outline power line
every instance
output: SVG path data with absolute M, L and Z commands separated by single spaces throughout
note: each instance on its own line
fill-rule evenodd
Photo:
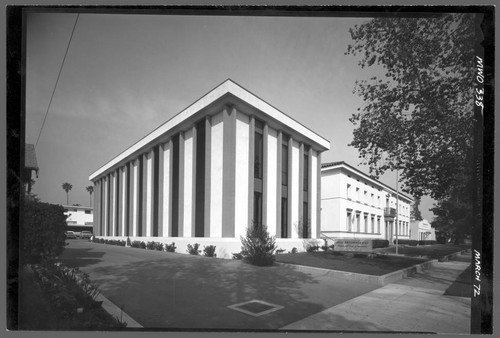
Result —
M 67 55 L 72 39 L 79 17 L 80 12 L 79 14 L 78 12 L 71 34 L 66 50 L 64 56 L 56 81 L 51 97 L 49 103 L 43 122 L 36 142 L 35 145 L 35 150 L 36 148 L 38 143 L 44 126 L 46 121 L 47 116 L 50 109 L 51 103 L 53 99 L 57 86 L 60 77 L 65 61 Z

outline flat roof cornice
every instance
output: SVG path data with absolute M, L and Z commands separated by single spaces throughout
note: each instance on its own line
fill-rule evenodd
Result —
M 144 147 L 158 139 L 167 132 L 189 118 L 227 94 L 231 94 L 266 114 L 313 141 L 326 150 L 330 149 L 330 142 L 312 131 L 277 109 L 229 79 L 228 79 L 189 106 L 166 122 L 144 137 L 98 169 L 89 176 L 89 180 L 93 180 L 118 164 Z
M 368 181 L 378 185 L 387 190 L 395 194 L 397 194 L 396 190 L 385 184 L 375 179 L 364 173 L 358 169 L 350 165 L 343 161 L 336 162 L 324 163 L 321 165 L 321 170 L 322 172 L 335 169 L 343 169 L 349 172 L 351 172 L 362 177 Z M 414 199 L 404 194 L 400 191 L 398 194 L 402 197 L 406 198 L 411 203 L 413 203 Z

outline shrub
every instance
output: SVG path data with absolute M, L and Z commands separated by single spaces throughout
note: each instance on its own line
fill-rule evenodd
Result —
M 43 203 L 33 198 L 27 198 L 24 203 L 23 218 L 21 225 L 23 236 L 21 239 L 19 252 L 25 263 L 36 263 L 53 260 L 62 252 L 66 242 L 66 237 L 64 232 L 67 226 L 63 207 L 58 205 Z
M 139 241 L 135 240 L 133 242 L 132 240 L 131 247 L 138 248 L 142 248 L 141 244 L 142 246 L 143 244 L 145 248 L 144 242 Z
M 129 237 L 127 237 L 126 244 L 126 246 L 131 246 L 131 241 Z
M 163 251 L 164 250 L 164 246 L 163 243 L 158 243 L 160 242 L 156 243 L 156 245 L 155 250 L 159 251 Z
M 153 241 L 149 242 L 148 242 L 146 246 L 147 249 L 150 250 L 154 250 L 156 247 L 156 243 Z
M 319 250 L 319 246 L 317 245 L 311 245 L 307 247 L 306 251 L 309 252 L 313 252 Z
M 187 252 L 191 255 L 200 255 L 198 254 L 202 251 L 200 250 L 199 249 L 199 243 L 195 243 L 194 245 L 188 244 L 187 247 Z
M 437 241 L 435 240 L 420 240 L 419 242 L 418 240 L 418 245 L 432 245 L 437 243 Z
M 279 249 L 277 249 L 276 252 L 275 250 L 276 254 L 280 254 L 286 251 L 286 250 L 281 248 Z
M 274 236 L 270 236 L 265 225 L 254 225 L 247 228 L 246 238 L 240 237 L 242 244 L 242 249 L 241 253 L 245 261 L 251 264 L 261 266 L 272 265 L 275 258 L 273 254 L 276 248 Z
M 293 249 L 289 252 L 293 254 L 297 253 L 297 248 L 295 247 L 293 248 L 291 248 Z
M 418 245 L 418 241 L 416 240 L 398 239 L 398 245 L 403 245 L 416 246 Z M 396 240 L 394 238 L 393 243 L 396 244 Z
M 329 248 L 328 244 L 327 239 L 323 239 L 324 243 L 325 244 L 321 246 L 321 249 L 325 252 L 327 252 Z
M 172 244 L 168 245 L 170 244 L 165 244 L 165 250 L 168 252 L 175 252 L 176 248 L 175 244 L 173 241 Z
M 384 248 L 389 246 L 389 241 L 385 239 L 373 239 L 372 242 L 372 247 L 373 249 L 380 248 Z
M 232 259 L 238 260 L 242 260 L 243 259 L 243 255 L 240 251 L 239 253 L 232 253 Z
M 215 250 L 216 250 L 216 246 L 210 245 L 209 246 L 205 246 L 203 252 L 204 252 L 204 256 L 211 257 L 216 257 Z

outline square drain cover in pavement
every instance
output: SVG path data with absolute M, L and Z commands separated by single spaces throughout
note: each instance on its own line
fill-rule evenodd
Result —
M 230 308 L 244 313 L 250 315 L 257 317 L 279 310 L 283 308 L 283 306 L 272 304 L 259 300 L 251 300 L 246 302 L 232 305 L 228 306 Z

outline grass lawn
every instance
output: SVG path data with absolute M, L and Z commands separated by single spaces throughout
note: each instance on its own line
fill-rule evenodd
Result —
M 436 245 L 414 246 L 400 246 L 398 249 L 398 253 L 406 256 L 415 257 L 421 257 L 431 259 L 437 259 L 456 252 L 470 248 L 470 245 L 462 245 L 440 244 L 434 244 Z M 395 253 L 395 247 L 389 247 L 380 251 L 388 253 Z
M 367 257 L 353 257 L 350 255 L 335 255 L 331 253 L 317 252 L 303 252 L 292 254 L 280 254 L 276 255 L 276 262 L 300 265 L 357 273 L 380 276 L 392 272 L 412 266 L 427 261 L 426 259 L 411 257 L 383 255 L 371 259 Z

